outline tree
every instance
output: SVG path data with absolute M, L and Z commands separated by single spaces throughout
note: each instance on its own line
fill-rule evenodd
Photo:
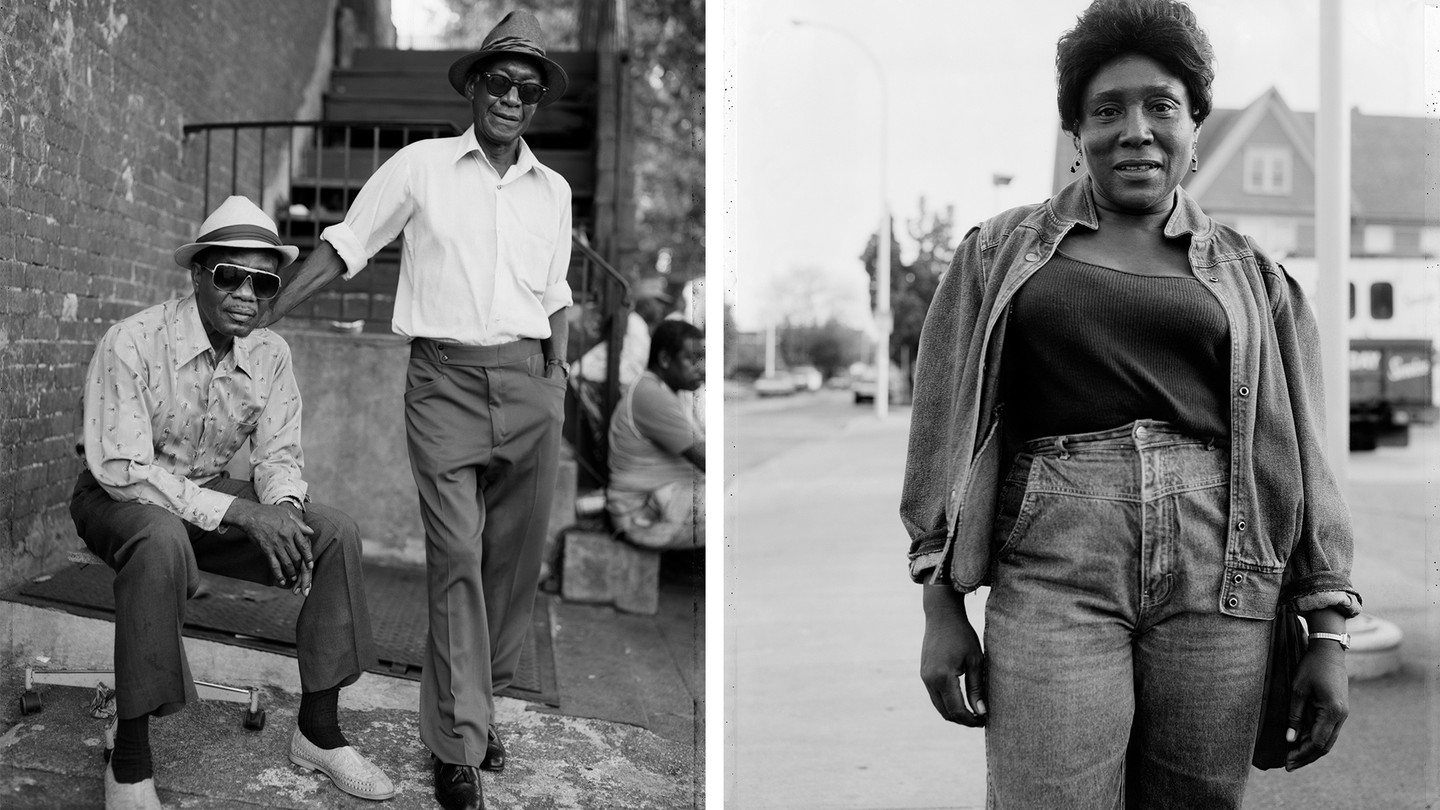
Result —
M 703 0 L 629 0 L 632 99 L 636 122 L 634 158 L 638 252 L 642 266 L 666 265 L 675 283 L 704 276 L 705 214 L 705 12 Z
M 777 331 L 778 352 L 789 367 L 812 365 L 828 378 L 862 358 L 864 338 L 861 332 L 840 322 L 832 317 L 822 324 L 808 324 L 798 325 L 787 323 Z
M 907 264 L 901 261 L 899 246 L 891 233 L 891 309 L 893 316 L 893 327 L 890 337 L 889 358 L 897 363 L 907 355 L 912 361 L 918 348 L 920 332 L 927 312 L 941 278 L 948 267 L 954 251 L 953 220 L 953 207 L 948 206 L 942 211 L 930 211 L 923 196 L 919 201 L 919 214 L 906 224 L 907 234 L 918 248 L 915 260 Z M 861 256 L 870 280 L 872 308 L 874 303 L 877 277 L 878 237 L 872 234 Z
M 853 300 L 852 292 L 839 277 L 815 265 L 795 265 L 772 279 L 765 294 L 767 298 L 767 316 L 773 323 L 788 322 L 800 325 L 820 324 L 837 317 Z

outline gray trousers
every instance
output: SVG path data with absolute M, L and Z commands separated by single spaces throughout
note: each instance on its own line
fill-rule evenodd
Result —
M 429 629 L 421 684 L 420 739 L 443 762 L 476 766 L 483 760 L 494 709 L 494 693 L 511 683 L 530 624 L 556 480 L 565 391 L 564 379 L 547 379 L 539 340 L 522 340 L 497 346 L 469 347 L 416 339 L 412 343 L 404 398 L 408 446 L 426 534 Z
M 241 530 L 230 526 L 225 533 L 200 529 L 158 506 L 113 500 L 87 470 L 80 475 L 71 502 L 71 517 L 84 544 L 115 571 L 116 625 L 114 659 L 118 716 L 125 720 L 147 715 L 163 716 L 179 710 L 197 697 L 181 638 L 187 600 L 199 587 L 201 570 L 278 588 L 266 556 Z M 314 503 L 307 506 L 305 521 L 316 532 L 310 536 L 314 561 L 312 588 L 297 617 L 295 637 L 302 690 L 309 692 L 352 684 L 375 659 L 361 568 L 361 542 L 356 523 L 341 511 Z M 249 481 L 219 477 L 205 487 L 252 501 L 257 497 Z

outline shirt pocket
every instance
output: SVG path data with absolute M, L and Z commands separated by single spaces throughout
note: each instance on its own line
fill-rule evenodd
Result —
M 549 286 L 549 277 L 551 261 L 556 249 L 557 223 L 543 216 L 516 217 L 513 260 L 517 278 L 538 299 L 543 297 Z

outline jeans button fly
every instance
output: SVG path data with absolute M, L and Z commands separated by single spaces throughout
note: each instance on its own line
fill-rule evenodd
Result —
M 1145 426 L 1141 425 L 1136 427 L 1134 434 L 1137 438 L 1144 438 L 1148 435 L 1148 431 Z

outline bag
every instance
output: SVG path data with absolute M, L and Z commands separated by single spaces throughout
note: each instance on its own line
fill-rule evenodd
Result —
M 1274 623 L 1263 693 L 1260 719 L 1252 761 L 1253 766 L 1262 770 L 1285 766 L 1287 754 L 1295 744 L 1285 740 L 1289 724 L 1290 705 L 1294 680 L 1308 645 L 1308 636 L 1301 616 L 1287 603 L 1278 609 Z

